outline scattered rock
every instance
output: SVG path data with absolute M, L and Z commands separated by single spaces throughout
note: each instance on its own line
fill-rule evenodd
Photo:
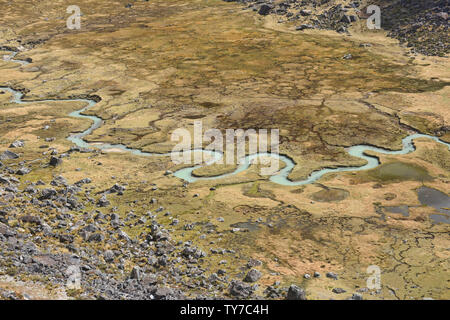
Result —
M 250 283 L 258 281 L 262 276 L 261 272 L 255 269 L 251 269 L 247 274 L 244 279 L 243 281 L 246 282 L 250 282 Z
M 337 294 L 341 294 L 346 292 L 347 291 L 341 288 L 334 288 L 332 291 L 332 292 Z
M 288 290 L 287 296 L 287 300 L 306 300 L 306 295 L 304 290 L 299 287 L 295 285 L 291 285 Z
M 18 159 L 19 157 L 19 155 L 11 151 L 7 150 L 0 154 L 0 160 L 7 160 Z
M 132 270 L 130 274 L 130 279 L 135 279 L 139 281 L 141 280 L 141 271 L 139 267 L 135 266 Z
M 106 207 L 110 205 L 110 201 L 108 199 L 107 201 L 106 195 L 103 195 L 97 202 L 97 206 L 102 207 Z
M 20 140 L 18 140 L 14 141 L 14 142 L 10 144 L 9 148 L 21 148 L 25 146 L 24 142 Z
M 53 156 L 50 158 L 49 165 L 55 167 L 61 164 L 62 163 L 62 159 L 61 159 L 57 157 Z
M 314 29 L 314 26 L 310 24 L 303 24 L 296 27 L 297 32 L 298 31 L 300 31 L 308 29 Z
M 327 274 L 326 272 L 326 277 L 334 280 L 338 280 L 338 275 L 332 272 L 328 272 Z
M 349 60 L 353 58 L 352 54 L 347 54 L 343 56 L 344 61 L 345 60 Z
M 254 293 L 255 287 L 245 284 L 243 282 L 236 280 L 232 280 L 229 289 L 230 295 L 236 298 L 248 298 Z
M 259 11 L 257 12 L 261 15 L 268 15 L 272 9 L 272 6 L 271 6 L 267 4 L 263 4 L 262 6 L 261 4 Z
M 106 252 L 105 250 L 104 256 L 103 254 L 104 260 L 108 263 L 112 263 L 114 261 L 115 255 L 113 251 L 111 250 L 107 250 Z
M 23 168 L 19 168 L 16 172 L 17 175 L 25 175 L 31 172 L 31 169 L 30 169 L 26 167 L 21 167 Z
M 354 293 L 351 298 L 351 300 L 363 300 L 363 296 L 361 294 L 355 293 Z

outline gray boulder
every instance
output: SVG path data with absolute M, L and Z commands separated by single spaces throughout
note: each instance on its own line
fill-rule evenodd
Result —
M 306 297 L 305 291 L 299 287 L 295 285 L 291 285 L 288 290 L 287 296 L 287 300 L 307 300 Z
M 53 155 L 50 159 L 49 164 L 50 165 L 55 167 L 61 164 L 62 163 L 62 159 L 58 158 L 54 156 Z
M 23 141 L 19 140 L 18 140 L 14 141 L 14 142 L 10 144 L 9 148 L 21 148 L 25 146 L 23 145 L 25 145 Z
M 250 297 L 253 293 L 256 287 L 245 284 L 241 281 L 233 280 L 230 285 L 229 291 L 232 296 L 238 298 L 246 298 Z
M 258 13 L 261 15 L 268 15 L 272 9 L 273 8 L 269 5 L 265 4 L 263 4 L 259 9 Z
M 11 151 L 7 150 L 0 154 L 0 160 L 8 160 L 15 159 L 19 158 L 19 155 Z
M 255 269 L 251 269 L 247 274 L 244 279 L 243 281 L 246 282 L 250 282 L 250 283 L 258 281 L 262 276 L 261 272 Z

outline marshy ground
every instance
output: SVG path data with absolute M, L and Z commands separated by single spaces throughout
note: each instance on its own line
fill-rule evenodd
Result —
M 202 119 L 204 129 L 280 129 L 280 151 L 298 163 L 288 178 L 302 180 L 313 171 L 325 167 L 364 165 L 363 160 L 349 156 L 345 148 L 359 143 L 391 149 L 401 149 L 401 139 L 414 132 L 438 135 L 443 141 L 450 142 L 449 82 L 450 72 L 448 58 L 412 56 L 381 31 L 354 29 L 351 37 L 328 31 L 295 32 L 291 24 L 278 25 L 274 16 L 262 17 L 243 10 L 239 4 L 205 0 L 137 1 L 127 8 L 127 1 L 76 1 L 83 12 L 81 30 L 68 30 L 65 26 L 69 1 L 0 1 L 2 24 L 0 28 L 0 46 L 25 49 L 16 59 L 32 58 L 32 63 L 24 67 L 0 60 L 0 85 L 24 90 L 28 100 L 50 98 L 61 99 L 75 96 L 98 95 L 102 100 L 86 113 L 103 118 L 104 124 L 85 139 L 90 142 L 119 143 L 148 152 L 169 152 L 175 144 L 170 139 L 171 132 L 178 128 L 192 129 L 194 120 Z M 47 183 L 60 174 L 71 183 L 90 177 L 92 194 L 100 193 L 116 183 L 128 185 L 124 196 L 109 199 L 124 220 L 132 210 L 136 221 L 148 211 L 163 206 L 172 216 L 160 216 L 158 222 L 167 226 L 177 219 L 180 223 L 172 226 L 174 239 L 193 242 L 208 254 L 211 248 L 233 248 L 233 255 L 210 254 L 198 263 L 210 273 L 223 269 L 232 278 L 242 279 L 248 259 L 261 260 L 258 295 L 263 295 L 263 288 L 279 280 L 282 287 L 294 283 L 304 288 L 308 298 L 343 299 L 366 286 L 368 265 L 378 265 L 382 271 L 382 290 L 360 290 L 366 299 L 449 298 L 448 282 L 450 278 L 448 223 L 437 223 L 430 215 L 447 214 L 419 200 L 418 191 L 423 186 L 448 194 L 450 179 L 449 148 L 426 139 L 417 139 L 415 152 L 405 155 L 378 155 L 382 165 L 371 171 L 327 175 L 314 184 L 298 187 L 279 186 L 258 175 L 257 167 L 223 180 L 202 181 L 187 185 L 164 172 L 177 169 L 169 157 L 143 158 L 120 152 L 74 153 L 57 168 L 34 165 L 31 161 L 42 158 L 42 152 L 52 148 L 62 151 L 70 149 L 69 134 L 87 129 L 90 124 L 85 120 L 71 118 L 68 114 L 83 107 L 81 102 L 42 102 L 23 105 L 11 103 L 9 92 L 0 95 L 0 152 L 5 151 L 14 140 L 25 140 L 19 161 L 27 161 L 33 170 L 21 178 L 21 182 L 42 180 Z M 132 222 L 124 229 L 131 238 L 143 241 L 148 225 Z M 213 166 L 197 170 L 196 175 L 212 177 L 234 169 L 226 166 Z M 136 265 L 145 267 L 145 260 L 125 258 L 125 275 Z M 385 206 L 409 206 L 408 216 L 389 211 Z M 86 244 L 75 234 L 75 244 L 101 250 L 102 244 Z M 67 251 L 64 244 L 49 239 L 53 250 Z M 103 272 L 120 273 L 114 265 L 106 265 Z M 338 281 L 325 277 L 326 271 L 339 274 Z M 303 275 L 321 272 L 321 277 L 305 279 Z M 331 292 L 336 286 L 348 292 L 340 294 Z M 13 160 L 6 160 L 5 165 L 17 166 Z M 158 199 L 158 205 L 148 203 L 153 198 Z M 194 226 L 191 231 L 184 228 L 188 223 Z

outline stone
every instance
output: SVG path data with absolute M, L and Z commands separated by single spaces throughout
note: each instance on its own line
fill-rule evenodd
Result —
M 55 196 L 56 196 L 57 193 L 56 190 L 55 190 L 51 188 L 45 188 L 47 189 L 42 189 L 41 194 L 40 200 L 44 200 L 49 199 Z
M 262 276 L 261 272 L 255 269 L 251 269 L 247 274 L 244 279 L 243 281 L 246 282 L 250 282 L 250 283 L 258 281 Z
M 328 272 L 326 275 L 327 278 L 332 278 L 330 279 L 338 280 L 338 275 L 332 272 Z
M 247 263 L 247 268 L 251 268 L 259 266 L 263 265 L 261 264 L 263 263 L 259 260 L 254 259 L 250 259 Z
M 353 58 L 352 54 L 347 54 L 345 55 L 344 55 L 342 59 L 347 60 L 349 60 Z
M 20 216 L 19 220 L 25 223 L 35 224 L 37 225 L 41 225 L 41 221 L 39 217 L 36 216 L 26 215 L 21 217 Z
M 125 192 L 125 187 L 118 184 L 114 184 L 111 188 L 106 191 L 106 193 L 117 193 L 119 195 L 123 195 L 124 190 Z
M 1 175 L 0 176 L 0 183 L 3 184 L 10 184 L 10 180 L 8 178 Z
M 363 296 L 361 294 L 355 293 L 354 293 L 351 298 L 351 300 L 363 300 Z
M 261 5 L 258 11 L 259 14 L 262 15 L 268 15 L 272 9 L 272 7 L 270 5 L 264 4 L 262 5 Z
M 50 165 L 54 167 L 55 167 L 61 164 L 62 163 L 62 159 L 61 159 L 57 157 L 53 156 L 50 158 L 49 165 Z
M 113 251 L 111 250 L 107 250 L 106 252 L 105 250 L 104 256 L 103 254 L 104 260 L 108 263 L 112 263 L 114 261 L 115 255 Z
M 299 11 L 300 15 L 305 16 L 309 16 L 313 13 L 312 12 L 311 10 L 304 9 Z
M 63 243 L 72 243 L 74 240 L 74 236 L 67 234 L 63 234 L 59 235 L 59 241 Z
M 300 31 L 308 29 L 313 29 L 314 27 L 313 25 L 309 24 L 303 24 L 296 27 L 297 32 L 298 31 Z
M 289 300 L 306 300 L 306 295 L 304 290 L 299 287 L 295 285 L 291 285 L 288 290 L 287 297 L 286 299 Z
M 23 168 L 19 168 L 16 172 L 17 175 L 25 175 L 31 172 L 31 169 L 30 169 L 26 167 L 21 167 Z
M 108 200 L 107 199 L 105 195 L 103 195 L 97 202 L 97 206 L 102 207 L 106 207 L 110 205 L 110 201 Z
M 118 238 L 122 240 L 124 240 L 128 242 L 132 241 L 131 240 L 129 237 L 124 231 L 120 230 L 118 232 Z
M 341 19 L 341 22 L 348 24 L 349 24 L 356 21 L 357 19 L 357 17 L 353 15 L 349 15 L 345 14 Z
M 250 297 L 253 293 L 255 288 L 249 285 L 247 285 L 240 281 L 234 280 L 233 280 L 230 285 L 229 290 L 231 296 L 238 298 L 246 298 Z
M 104 236 L 102 234 L 98 233 L 93 233 L 95 234 L 91 234 L 88 238 L 89 243 L 90 242 L 94 241 L 95 242 L 100 242 L 104 240 Z
M 18 159 L 19 157 L 19 155 L 11 151 L 7 150 L 0 154 L 0 160 L 7 160 Z
M 20 140 L 18 140 L 14 141 L 14 142 L 10 144 L 9 148 L 21 148 L 25 146 L 24 142 Z
M 164 287 L 162 288 L 157 288 L 153 293 L 155 299 L 160 300 L 169 300 L 174 294 L 173 290 L 169 288 Z
M 446 12 L 440 12 L 435 15 L 445 20 L 448 20 L 448 13 Z
M 332 291 L 332 292 L 337 294 L 341 294 L 346 292 L 347 291 L 341 288 L 334 288 Z
M 135 279 L 139 281 L 141 280 L 141 271 L 139 267 L 138 266 L 134 266 L 130 274 L 130 279 Z

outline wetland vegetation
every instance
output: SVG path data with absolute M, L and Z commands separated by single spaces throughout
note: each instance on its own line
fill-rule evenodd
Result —
M 349 35 L 327 30 L 296 30 L 296 21 L 278 22 L 278 16 L 243 10 L 243 4 L 218 0 L 166 1 L 106 1 L 78 0 L 83 16 L 80 30 L 68 30 L 65 26 L 67 2 L 39 1 L 30 6 L 28 1 L 0 1 L 2 20 L 0 31 L 0 139 L 0 298 L 126 299 L 257 298 L 284 299 L 297 293 L 296 298 L 319 299 L 419 299 L 423 298 L 448 299 L 449 237 L 450 131 L 449 91 L 450 73 L 448 58 L 410 53 L 382 30 L 364 31 L 358 24 L 349 28 Z M 170 134 L 179 127 L 192 131 L 195 120 L 201 120 L 205 129 L 280 129 L 280 179 L 261 176 L 257 164 L 231 175 L 239 165 L 202 166 L 188 173 L 195 179 L 187 182 L 176 173 L 189 166 L 174 164 L 169 156 L 141 156 L 148 154 L 167 154 L 175 147 Z M 381 289 L 367 289 L 367 266 L 376 264 L 383 271 Z M 80 287 L 67 287 L 67 270 L 72 266 L 79 268 Z M 313 173 L 318 174 L 301 187 L 292 182 L 306 180 Z

